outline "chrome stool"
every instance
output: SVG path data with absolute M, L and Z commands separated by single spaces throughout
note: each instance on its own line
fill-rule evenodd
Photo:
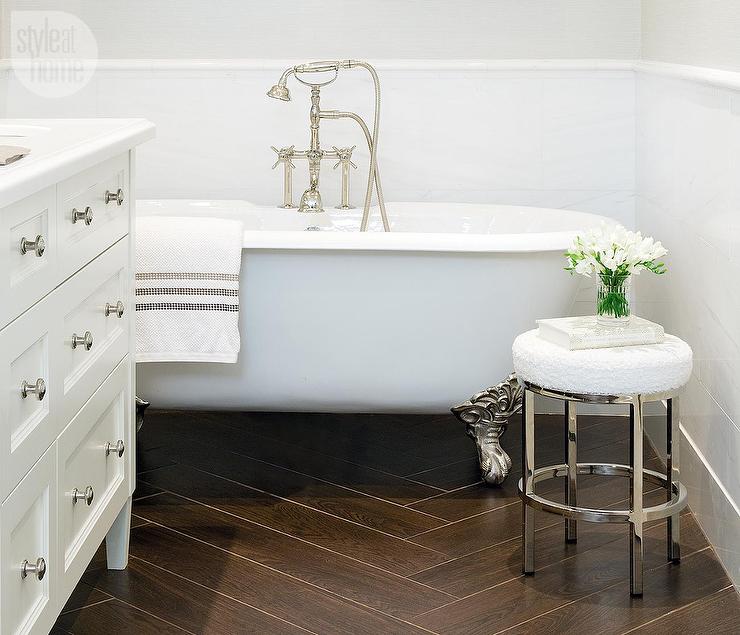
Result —
M 685 487 L 679 481 L 679 440 L 678 391 L 690 377 L 692 362 L 691 348 L 678 338 L 667 336 L 664 343 L 656 345 L 576 351 L 569 351 L 539 339 L 536 329 L 520 335 L 513 344 L 514 367 L 524 391 L 522 438 L 522 477 L 519 483 L 519 493 L 522 500 L 523 573 L 535 573 L 534 550 L 534 509 L 562 515 L 565 519 L 565 540 L 571 542 L 577 541 L 577 521 L 630 523 L 630 590 L 632 595 L 641 595 L 643 588 L 643 532 L 645 522 L 667 517 L 668 561 L 678 562 L 680 558 L 680 512 L 687 504 Z M 578 403 L 628 404 L 630 411 L 630 464 L 592 463 L 577 463 L 577 407 Z M 535 394 L 562 400 L 565 404 L 566 441 L 564 463 L 535 469 L 534 442 Z M 577 506 L 577 477 L 582 474 L 621 476 L 630 478 L 630 508 L 625 510 L 607 510 Z M 643 415 L 646 402 L 667 401 L 667 465 L 666 474 L 643 468 Z M 552 501 L 535 494 L 535 483 L 565 475 L 565 504 Z M 643 507 L 643 478 L 661 485 L 666 489 L 666 502 L 650 507 Z M 608 391 L 603 388 L 608 385 L 615 387 Z

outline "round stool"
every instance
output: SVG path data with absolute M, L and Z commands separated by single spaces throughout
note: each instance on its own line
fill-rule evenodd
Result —
M 518 335 L 512 348 L 514 366 L 519 382 L 524 389 L 522 439 L 522 478 L 519 482 L 519 493 L 523 503 L 523 570 L 525 574 L 534 574 L 534 510 L 538 509 L 564 516 L 566 541 L 576 542 L 577 536 L 576 521 L 630 523 L 630 590 L 633 595 L 642 595 L 643 547 L 643 526 L 650 520 L 667 518 L 668 560 L 675 562 L 680 560 L 679 530 L 679 512 L 687 504 L 685 487 L 679 481 L 679 436 L 678 391 L 689 379 L 692 367 L 692 352 L 689 346 L 678 338 L 667 334 L 662 344 L 570 351 L 539 338 L 537 329 Z M 628 404 L 630 412 L 630 464 L 577 463 L 577 406 L 578 402 L 598 404 Z M 534 399 L 535 393 L 564 401 L 566 437 L 564 463 L 534 469 Z M 630 477 L 630 510 L 605 510 L 577 506 L 577 477 L 580 473 Z M 645 402 L 667 400 L 667 474 L 643 469 L 643 415 Z M 535 483 L 565 475 L 565 504 L 558 503 L 536 495 Z M 643 477 L 666 488 L 666 502 L 650 507 L 643 507 Z

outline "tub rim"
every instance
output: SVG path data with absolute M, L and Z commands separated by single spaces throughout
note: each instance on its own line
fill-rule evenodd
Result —
M 529 253 L 563 251 L 567 249 L 580 229 L 537 232 L 515 232 L 494 234 L 439 232 L 382 232 L 312 231 L 288 229 L 265 230 L 259 229 L 244 229 L 242 249 L 260 251 L 268 250 L 406 252 L 501 253 Z M 164 209 L 168 204 L 183 204 L 196 209 L 215 211 L 222 209 L 241 209 L 245 211 L 272 210 L 272 206 L 255 204 L 245 199 L 181 199 L 164 198 L 160 199 L 141 199 L 137 201 L 137 215 L 144 211 L 144 216 L 153 213 L 142 209 L 147 207 Z M 585 211 L 522 205 L 429 201 L 407 202 L 399 202 L 408 205 L 442 204 L 459 205 L 491 206 L 557 214 L 562 213 L 585 215 L 608 224 L 616 224 L 616 220 L 606 216 Z M 204 213 L 198 215 L 204 217 L 214 217 Z M 175 215 L 164 213 L 160 215 Z

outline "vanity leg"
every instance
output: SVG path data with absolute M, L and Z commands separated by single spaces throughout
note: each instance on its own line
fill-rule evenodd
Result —
M 130 496 L 121 510 L 106 536 L 106 545 L 107 565 L 108 569 L 120 570 L 125 569 L 128 563 L 130 529 L 131 521 L 132 501 L 132 497 Z

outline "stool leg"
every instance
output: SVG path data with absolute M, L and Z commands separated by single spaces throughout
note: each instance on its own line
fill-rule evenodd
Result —
M 667 400 L 667 451 L 666 472 L 667 499 L 669 503 L 672 499 L 673 484 L 678 484 L 680 479 L 679 460 L 679 444 L 680 440 L 679 421 L 679 403 L 678 396 Z M 667 556 L 668 560 L 676 563 L 680 561 L 680 514 L 676 513 L 667 518 Z
M 573 506 L 577 506 L 577 403 L 565 400 L 565 407 L 566 430 L 565 453 L 565 460 L 568 466 L 567 479 L 565 485 L 565 501 L 567 505 Z M 565 518 L 565 540 L 569 543 L 575 543 L 577 540 L 577 523 L 575 519 L 569 519 Z
M 535 416 L 534 407 L 534 395 L 531 391 L 525 390 L 523 403 L 522 442 L 522 491 L 526 494 L 534 493 L 533 473 L 534 469 L 534 420 Z M 535 570 L 534 561 L 534 544 L 535 536 L 534 509 L 523 500 L 522 505 L 522 568 L 524 574 L 533 574 Z
M 630 462 L 632 469 L 630 481 L 630 507 L 631 511 L 630 530 L 630 558 L 631 562 L 630 573 L 630 594 L 637 596 L 642 595 L 643 589 L 643 407 L 641 395 L 635 395 L 630 406 Z

